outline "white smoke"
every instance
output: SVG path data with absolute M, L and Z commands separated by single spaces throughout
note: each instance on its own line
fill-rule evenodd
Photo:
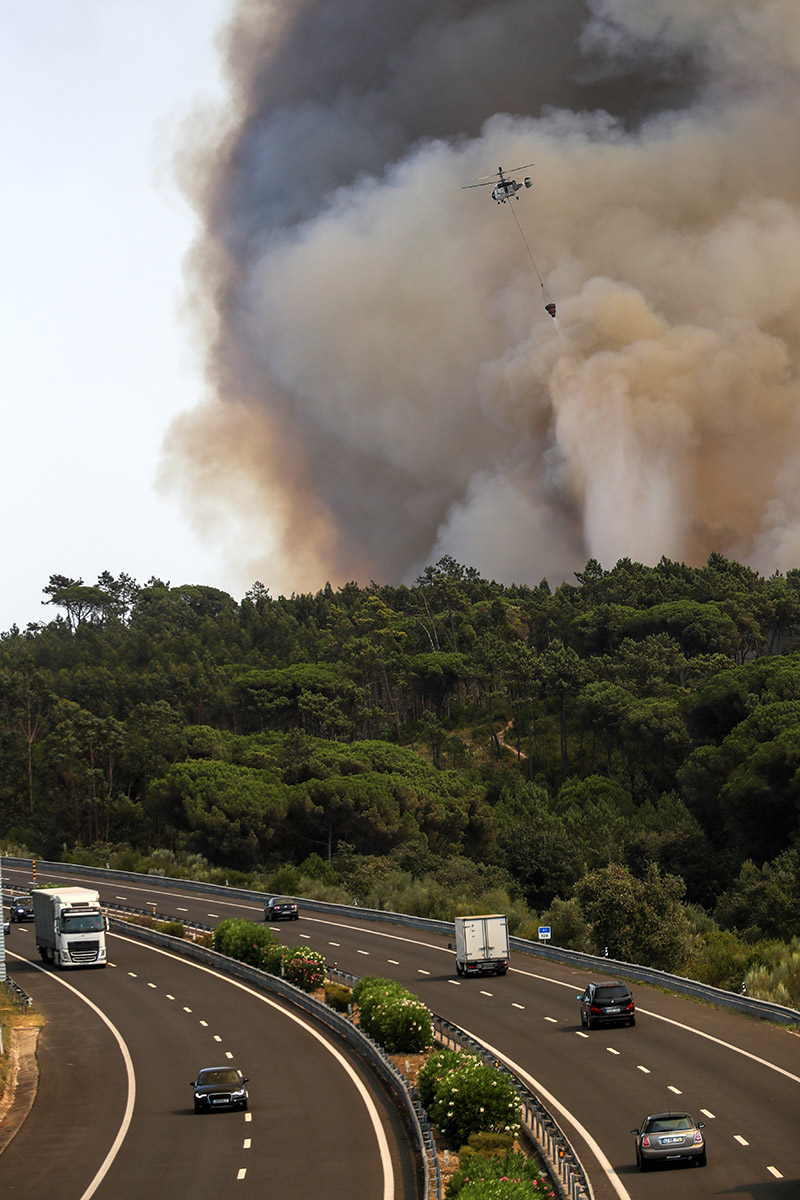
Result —
M 666 556 L 698 563 L 717 550 L 769 572 L 797 565 L 800 546 L 798 359 L 800 352 L 800 177 L 793 157 L 800 125 L 800 5 L 790 0 L 564 0 L 554 16 L 552 0 L 462 0 L 386 3 L 387 21 L 374 32 L 357 0 L 318 0 L 279 22 L 243 2 L 231 29 L 229 61 L 236 104 L 226 139 L 207 150 L 191 184 L 205 223 L 196 258 L 195 285 L 206 311 L 211 400 L 179 423 L 170 442 L 170 467 L 230 539 L 225 512 L 244 523 L 233 545 L 247 571 L 282 591 L 318 587 L 326 579 L 401 580 L 446 554 L 506 581 L 560 580 L 594 557 L 608 566 L 623 556 L 650 563 Z M 464 191 L 461 186 L 496 169 L 531 162 L 534 187 L 503 207 L 491 202 L 489 187 Z M 537 270 L 558 306 L 557 323 L 544 312 Z

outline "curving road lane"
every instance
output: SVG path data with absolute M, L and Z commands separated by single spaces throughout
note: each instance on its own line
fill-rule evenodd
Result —
M 3 1155 L 3 1194 L 52 1199 L 142 1200 L 157 1180 L 160 1194 L 215 1198 L 236 1184 L 240 1197 L 271 1195 L 300 1200 L 314 1194 L 370 1200 L 415 1194 L 404 1132 L 394 1110 L 366 1070 L 347 1048 L 326 1038 L 290 1008 L 204 967 L 125 938 L 109 937 L 111 965 L 104 970 L 56 972 L 33 961 L 33 932 L 30 926 L 16 926 L 10 942 L 21 959 L 11 962 L 11 973 L 49 1017 L 40 1048 L 41 1084 L 33 1112 Z M 194 1115 L 189 1083 L 202 1065 L 237 1064 L 250 1078 L 250 1112 Z M 106 1172 L 97 1173 L 122 1126 L 131 1089 L 124 1059 L 126 1046 L 135 1072 L 134 1118 Z
M 590 1172 L 597 1200 L 730 1195 L 745 1200 L 793 1200 L 800 1195 L 800 1147 L 795 1129 L 800 1091 L 800 1037 L 786 1029 L 640 985 L 636 989 L 638 1016 L 636 1028 L 583 1031 L 575 997 L 587 978 L 572 968 L 516 954 L 506 978 L 460 979 L 454 973 L 454 956 L 440 935 L 356 919 L 304 913 L 300 921 L 271 927 L 291 945 L 301 940 L 353 974 L 377 973 L 399 979 L 437 1012 L 471 1031 L 552 1095 L 560 1109 L 557 1114 Z M 631 1131 L 646 1111 L 685 1107 L 706 1120 L 710 1164 L 704 1169 L 678 1166 L 641 1177 L 634 1167 Z M 184 893 L 153 885 L 111 882 L 101 888 L 104 899 L 145 907 L 147 902 L 166 912 L 211 924 L 224 916 L 261 916 L 260 905 L 240 899 Z

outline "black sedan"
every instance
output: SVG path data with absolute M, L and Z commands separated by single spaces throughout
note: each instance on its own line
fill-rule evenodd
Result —
M 272 897 L 265 906 L 265 920 L 272 921 L 283 919 L 295 920 L 299 919 L 299 911 L 297 903 L 293 901 L 276 897 Z
M 704 1122 L 696 1123 L 691 1114 L 684 1112 L 670 1112 L 649 1115 L 645 1117 L 639 1129 L 630 1130 L 636 1139 L 636 1163 L 642 1173 L 658 1163 L 683 1161 L 690 1162 L 699 1167 L 706 1167 L 707 1153 L 703 1132 Z
M 14 922 L 34 921 L 34 910 L 31 898 L 26 896 L 17 896 L 12 899 L 10 903 L 10 920 Z
M 635 1026 L 635 1004 L 632 996 L 626 985 L 617 980 L 599 982 L 595 981 L 588 983 L 583 993 L 578 995 L 580 1005 L 581 1025 L 591 1029 L 596 1026 L 621 1023 Z
M 194 1093 L 194 1109 L 196 1113 L 222 1109 L 238 1108 L 247 1111 L 249 1098 L 246 1085 L 248 1080 L 239 1069 L 230 1067 L 209 1067 L 200 1070 L 196 1079 L 190 1083 Z

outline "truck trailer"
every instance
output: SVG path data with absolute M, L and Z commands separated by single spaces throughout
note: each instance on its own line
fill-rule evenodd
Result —
M 32 891 L 36 945 L 42 960 L 63 967 L 90 965 L 106 966 L 106 950 L 105 935 L 107 920 L 101 908 L 98 891 L 79 887 L 37 888 Z
M 456 970 L 459 975 L 490 974 L 504 975 L 508 971 L 509 948 L 508 919 L 502 914 L 455 917 L 456 950 Z

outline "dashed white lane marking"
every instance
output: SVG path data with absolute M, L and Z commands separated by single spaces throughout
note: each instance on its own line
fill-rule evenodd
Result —
M 311 935 L 304 933 L 300 933 L 299 936 L 302 940 L 303 939 L 309 940 Z
M 148 982 L 147 986 L 150 988 L 154 989 L 158 988 L 156 984 L 152 982 Z
M 217 1042 L 221 1042 L 223 1038 L 219 1035 L 213 1035 L 213 1039 Z
M 328 945 L 339 948 L 341 944 L 337 942 L 332 941 L 328 941 Z
M 606 1047 L 607 1051 L 612 1054 L 615 1055 L 619 1056 L 620 1055 L 620 1051 L 613 1047 Z
M 189 912 L 188 908 L 179 906 L 178 905 L 177 910 L 178 911 Z
M 392 965 L 399 965 L 399 960 L 388 959 L 387 962 Z
M 709 1110 L 701 1108 L 700 1113 L 709 1119 L 715 1119 L 715 1114 Z
M 733 1137 L 740 1145 L 744 1146 L 748 1146 L 749 1142 L 741 1135 L 737 1134 Z
M 166 998 L 171 1001 L 175 1001 L 175 996 L 171 994 L 166 994 Z
M 430 971 L 423 969 L 419 969 L 418 967 L 417 972 L 417 973 L 428 976 L 430 975 Z
M 208 1027 L 208 1022 L 204 1020 L 200 1020 L 199 1022 L 202 1027 Z
M 484 990 L 480 990 L 480 994 L 490 997 L 492 997 L 493 993 Z
M 251 1149 L 251 1138 L 245 1138 L 243 1142 L 243 1149 Z
M 521 1010 L 524 1010 L 525 1006 L 521 1004 L 514 1002 L 512 1002 L 512 1007 L 514 1007 Z
M 245 1122 L 251 1122 L 252 1120 L 252 1115 L 250 1112 L 246 1112 L 245 1115 Z
M 683 1094 L 681 1090 L 673 1085 L 668 1085 L 668 1090 L 672 1092 L 673 1094 L 677 1095 L 681 1095 Z
M 651 1073 L 650 1069 L 642 1065 L 637 1065 L 637 1069 L 643 1073 L 647 1074 Z
M 576 1032 L 579 1037 L 585 1038 L 585 1039 L 589 1037 L 588 1033 L 585 1032 L 581 1030 L 577 1030 Z
M 124 901 L 128 900 L 126 896 L 117 895 L 116 897 L 115 895 L 115 899 L 123 901 Z
M 359 949 L 358 948 L 357 953 L 364 956 L 369 956 L 370 951 Z
M 187 1013 L 191 1013 L 192 1009 L 187 1006 L 183 1006 L 183 1011 Z
M 242 1180 L 245 1178 L 247 1169 L 245 1168 L 240 1168 L 237 1175 L 237 1180 Z
M 128 973 L 129 977 L 136 978 L 139 976 L 134 972 L 130 971 Z
M 781 1179 L 784 1177 L 778 1169 L 773 1166 L 767 1166 L 767 1171 L 771 1174 L 777 1179 Z
M 225 1052 L 227 1058 L 230 1059 L 234 1058 L 233 1052 L 229 1051 Z
M 552 1023 L 558 1023 L 557 1019 L 549 1016 L 545 1016 L 544 1020 L 547 1022 Z
M 456 986 L 461 986 L 460 980 L 448 979 L 448 983 L 453 985 Z
M 219 918 L 219 914 L 210 912 L 206 914 L 208 915 L 207 916 L 214 918 Z

